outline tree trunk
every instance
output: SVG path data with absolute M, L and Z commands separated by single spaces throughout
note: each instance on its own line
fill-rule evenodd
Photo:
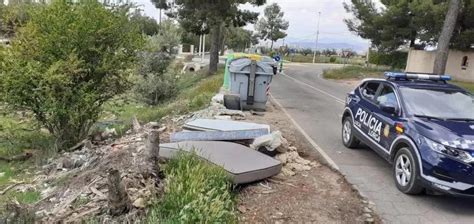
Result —
M 445 18 L 442 30 L 438 40 L 438 45 L 433 69 L 433 73 L 440 75 L 445 73 L 449 52 L 449 47 L 450 41 L 452 37 L 454 29 L 456 25 L 458 16 L 461 6 L 461 0 L 450 0 L 449 7 L 447 14 Z
M 129 197 L 121 180 L 119 171 L 115 169 L 109 170 L 108 181 L 108 199 L 109 211 L 111 215 L 116 216 L 126 213 L 130 210 L 131 206 L 131 202 Z
M 146 170 L 147 174 L 154 178 L 158 183 L 158 179 L 160 170 L 159 165 L 159 146 L 160 142 L 159 135 L 159 131 L 155 129 L 154 129 L 149 132 L 146 145 L 147 155 L 147 167 L 143 168 Z
M 273 45 L 274 43 L 272 39 L 271 44 L 270 50 L 273 50 Z
M 209 74 L 214 74 L 217 72 L 219 60 L 219 52 L 221 40 L 221 34 L 222 28 L 221 24 L 215 24 L 211 29 L 211 38 L 210 59 L 209 70 Z

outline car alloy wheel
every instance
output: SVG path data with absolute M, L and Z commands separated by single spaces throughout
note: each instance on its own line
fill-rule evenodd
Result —
M 414 154 L 412 149 L 404 147 L 399 150 L 396 154 L 393 167 L 393 177 L 396 183 L 397 188 L 402 192 L 406 194 L 419 194 L 423 192 L 424 188 L 421 184 L 418 176 L 420 171 L 418 170 L 420 169 L 416 159 L 416 155 Z
M 410 160 L 407 156 L 402 154 L 398 158 L 396 162 L 395 169 L 395 173 L 397 181 L 401 186 L 405 187 L 409 184 L 411 176 L 412 176 L 412 166 Z
M 359 144 L 359 140 L 354 136 L 353 129 L 352 120 L 350 117 L 346 117 L 343 122 L 342 129 L 342 141 L 345 146 L 349 148 L 354 148 L 358 146 Z
M 352 132 L 350 131 L 352 131 L 352 127 L 351 127 L 352 125 L 350 121 L 346 120 L 344 123 L 343 128 L 343 132 L 342 134 L 343 140 L 346 144 L 350 141 Z

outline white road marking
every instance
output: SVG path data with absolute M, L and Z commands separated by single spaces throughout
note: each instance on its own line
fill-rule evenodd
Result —
M 275 104 L 283 111 L 293 124 L 298 130 L 313 147 L 320 154 L 330 167 L 334 169 L 339 171 L 340 170 L 338 166 L 329 156 L 320 146 L 316 144 L 316 143 L 303 129 L 293 118 L 286 110 L 276 99 L 271 93 L 270 97 Z
M 287 75 L 283 73 L 280 74 L 283 75 L 283 76 L 293 80 L 294 81 L 300 84 L 308 87 L 319 92 L 336 100 L 336 102 L 341 104 L 344 105 L 345 105 L 345 101 L 344 100 L 337 97 L 320 89 L 303 82 Z

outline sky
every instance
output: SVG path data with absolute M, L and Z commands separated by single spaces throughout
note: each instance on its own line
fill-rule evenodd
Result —
M 308 42 L 315 41 L 317 28 L 318 16 L 318 12 L 321 12 L 320 25 L 320 43 L 340 43 L 363 44 L 367 45 L 367 41 L 348 31 L 347 27 L 343 21 L 344 18 L 351 18 L 350 14 L 346 13 L 342 3 L 349 0 L 267 0 L 267 4 L 278 3 L 281 7 L 285 14 L 285 19 L 289 21 L 290 26 L 287 32 L 288 34 L 284 41 L 291 42 Z M 143 7 L 145 14 L 158 19 L 158 11 L 149 0 L 133 0 Z M 248 5 L 243 5 L 242 8 L 257 12 L 262 15 L 265 6 L 255 7 Z M 253 29 L 253 25 L 248 25 L 246 29 Z M 282 40 L 278 41 L 281 45 Z

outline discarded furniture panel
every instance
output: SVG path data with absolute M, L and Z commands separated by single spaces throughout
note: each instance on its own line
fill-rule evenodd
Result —
M 229 131 L 250 130 L 263 129 L 267 129 L 269 135 L 270 126 L 265 124 L 261 124 L 245 122 L 236 121 L 228 120 L 203 119 L 196 119 L 196 120 L 188 122 L 183 126 L 184 129 L 202 131 Z
M 185 131 L 173 133 L 171 134 L 170 139 L 171 142 L 192 141 L 225 141 L 244 140 L 248 140 L 252 139 L 268 134 L 268 129 L 256 129 L 254 130 L 250 130 L 228 131 Z
M 274 176 L 280 172 L 282 167 L 280 161 L 239 144 L 229 142 L 211 141 L 187 141 L 185 142 L 160 144 L 160 156 L 166 158 L 173 158 L 179 151 L 190 152 L 194 152 L 198 156 L 208 161 L 209 162 L 222 167 L 228 172 L 235 184 L 241 184 L 248 183 Z

